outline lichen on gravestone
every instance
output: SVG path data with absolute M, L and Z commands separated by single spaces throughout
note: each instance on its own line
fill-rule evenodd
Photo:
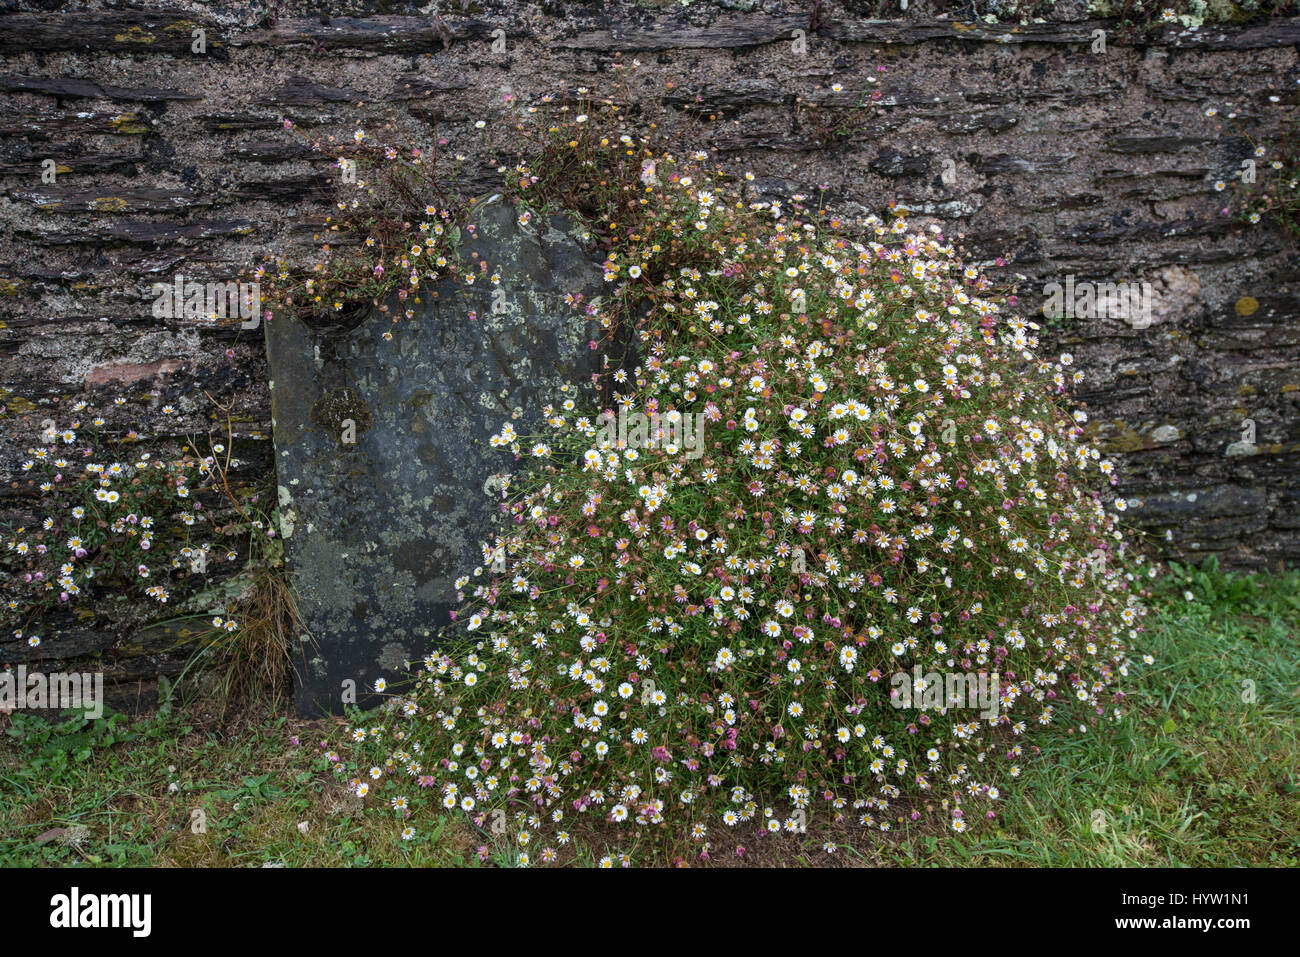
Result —
M 601 338 L 598 323 L 565 299 L 572 294 L 591 304 L 602 292 L 601 268 L 576 240 L 574 223 L 562 215 L 522 228 L 511 206 L 494 196 L 476 206 L 458 252 L 467 269 L 391 303 L 389 313 L 366 307 L 339 318 L 280 315 L 266 325 L 281 521 L 290 575 L 305 631 L 294 653 L 296 698 L 299 714 L 339 713 L 352 696 L 362 708 L 379 703 L 373 683 L 398 678 L 405 664 L 429 654 L 457 604 L 454 581 L 484 563 L 482 546 L 499 527 L 501 498 L 487 493 L 494 475 L 515 470 L 512 455 L 488 444 L 507 420 L 524 436 L 540 431 L 542 406 L 560 401 L 562 385 L 576 386 L 595 402 L 591 376 L 618 357 L 590 345 Z M 409 307 L 414 316 L 394 322 Z

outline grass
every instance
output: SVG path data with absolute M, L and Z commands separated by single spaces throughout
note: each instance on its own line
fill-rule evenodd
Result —
M 1212 564 L 1195 569 L 1176 566 L 1162 582 L 1143 645 L 1157 660 L 1136 674 L 1128 715 L 1105 736 L 1057 730 L 1043 744 L 1052 757 L 1030 762 L 998 820 L 961 835 L 913 827 L 878 836 L 810 820 L 806 836 L 748 837 L 745 862 L 773 866 L 1300 866 L 1300 572 L 1260 574 L 1224 573 Z M 473 866 L 493 838 L 460 817 L 416 822 L 419 836 L 404 843 L 391 816 L 368 810 L 333 778 L 326 749 L 338 747 L 340 722 L 294 720 L 255 704 L 228 722 L 209 722 L 165 704 L 155 713 L 133 719 L 113 714 L 93 723 L 76 717 L 52 723 L 21 712 L 0 719 L 0 866 Z M 715 852 L 714 865 L 743 864 L 729 849 Z M 487 862 L 502 860 L 504 848 L 485 851 Z M 834 855 L 821 848 L 828 839 L 837 845 Z M 576 863 L 596 863 L 584 853 Z
M 467 863 L 468 840 L 449 833 L 435 833 L 426 845 L 414 847 L 392 839 L 391 821 L 364 810 L 351 793 L 334 784 L 320 743 L 333 729 L 333 722 L 302 722 L 271 714 L 246 714 L 225 728 L 196 729 L 180 714 L 167 708 L 132 722 L 117 714 L 92 723 L 78 717 L 55 724 L 24 715 L 10 717 L 5 733 L 9 739 L 0 762 L 0 866 L 51 865 L 256 867 L 263 866 L 397 866 L 407 863 L 454 866 Z
M 1140 673 L 1128 716 L 1107 736 L 1054 733 L 1050 760 L 1031 764 L 993 834 L 941 840 L 926 836 L 898 844 L 880 858 L 882 863 L 1080 867 L 1119 866 L 1296 866 L 1300 861 L 1300 623 L 1300 574 L 1264 575 L 1222 574 L 1212 565 L 1201 570 L 1179 569 L 1162 586 L 1162 604 L 1149 619 L 1147 647 L 1157 662 Z

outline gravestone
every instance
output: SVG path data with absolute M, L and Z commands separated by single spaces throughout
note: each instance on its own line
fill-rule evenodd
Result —
M 393 316 L 413 307 L 414 317 L 397 322 L 377 309 L 363 309 L 350 318 L 276 316 L 267 326 L 279 500 L 290 581 L 306 631 L 294 653 L 296 704 L 301 715 L 341 712 L 349 688 L 362 708 L 377 704 L 374 681 L 399 677 L 405 663 L 426 656 L 457 603 L 454 581 L 484 563 L 482 547 L 501 520 L 501 496 L 492 477 L 516 469 L 511 452 L 491 447 L 488 440 L 509 419 L 522 437 L 539 432 L 541 406 L 561 401 L 562 384 L 581 385 L 592 399 L 591 380 L 606 356 L 591 346 L 599 325 L 564 299 L 579 292 L 589 304 L 603 287 L 600 265 L 578 244 L 573 223 L 561 216 L 521 228 L 513 209 L 494 196 L 473 209 L 474 230 L 462 230 L 461 259 L 477 278 L 445 280 L 389 304 Z

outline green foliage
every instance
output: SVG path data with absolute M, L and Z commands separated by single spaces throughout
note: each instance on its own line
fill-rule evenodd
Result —
M 1218 611 L 1267 618 L 1300 613 L 1300 572 L 1292 571 L 1265 578 L 1249 572 L 1220 570 L 1217 556 L 1209 555 L 1197 566 L 1173 561 L 1167 562 L 1170 574 L 1163 582 L 1164 587 L 1171 590 L 1183 589 L 1182 597 L 1187 601 L 1215 607 Z
M 98 749 L 109 748 L 116 744 L 135 740 L 139 735 L 128 726 L 125 716 L 113 712 L 97 720 L 89 719 L 78 713 L 65 712 L 65 720 L 52 724 L 42 717 L 19 713 L 13 716 L 5 734 L 25 755 L 24 764 L 13 772 L 17 778 L 29 780 L 57 780 L 66 777 L 71 766 L 92 760 Z

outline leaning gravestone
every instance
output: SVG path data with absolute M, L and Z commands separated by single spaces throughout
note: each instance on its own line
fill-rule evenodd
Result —
M 420 288 L 419 302 L 391 300 L 393 315 L 413 307 L 414 317 L 396 322 L 377 310 L 367 310 L 345 323 L 277 316 L 267 327 L 282 533 L 305 634 L 294 652 L 296 698 L 299 714 L 339 713 L 351 690 L 362 708 L 379 702 L 372 690 L 376 679 L 398 676 L 405 662 L 422 658 L 456 605 L 454 580 L 485 563 L 481 547 L 499 523 L 501 494 L 492 494 L 492 476 L 515 470 L 510 452 L 492 448 L 487 439 L 511 418 L 519 435 L 536 434 L 544 404 L 558 402 L 560 385 L 590 383 L 604 356 L 590 345 L 599 338 L 597 324 L 564 299 L 579 293 L 588 304 L 602 291 L 601 269 L 574 239 L 572 223 L 561 217 L 521 228 L 511 207 L 494 197 L 474 208 L 474 229 L 462 231 L 461 259 L 477 276 L 470 286 L 463 277 Z

